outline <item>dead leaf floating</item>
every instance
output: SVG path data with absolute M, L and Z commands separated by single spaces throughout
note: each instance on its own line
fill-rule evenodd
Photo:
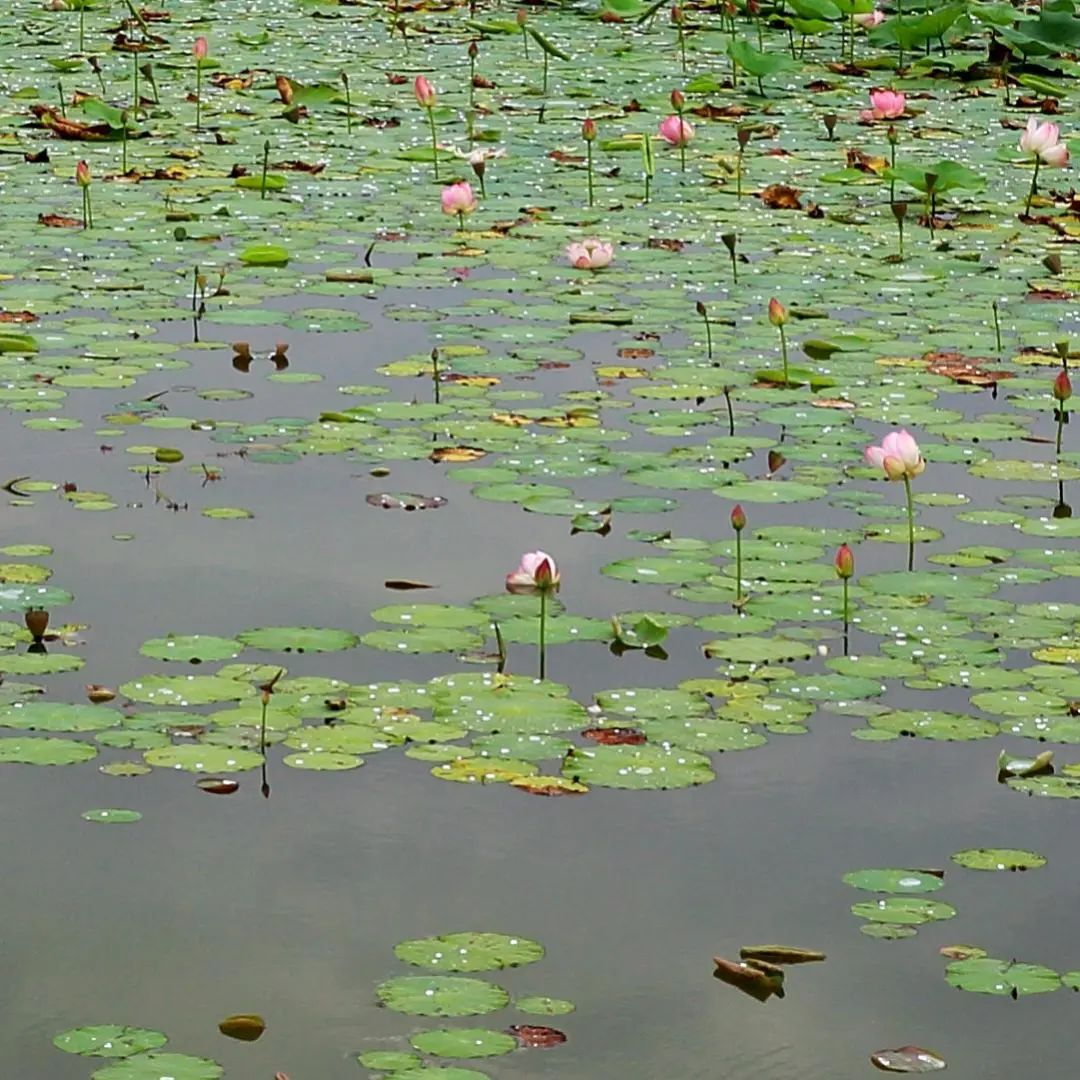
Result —
M 753 960 L 762 961 L 776 965 L 789 965 L 825 961 L 826 953 L 815 950 L 796 947 L 770 944 L 770 945 L 747 946 L 740 949 L 740 958 L 748 962 Z
M 714 957 L 714 977 L 763 1003 L 773 996 L 784 998 L 784 974 L 781 968 L 761 961 L 734 962 L 720 957 Z
M 252 1042 L 260 1038 L 266 1029 L 265 1020 L 258 1014 L 238 1014 L 226 1018 L 219 1023 L 219 1031 L 226 1036 L 241 1041 Z
M 544 1048 L 559 1045 L 567 1041 L 567 1036 L 563 1032 L 549 1026 L 524 1024 L 515 1024 L 508 1027 L 508 1033 L 516 1037 L 522 1046 L 532 1048 Z
M 947 1062 L 936 1053 L 911 1045 L 892 1050 L 882 1050 L 870 1055 L 870 1062 L 881 1071 L 920 1074 L 943 1070 L 947 1067 Z

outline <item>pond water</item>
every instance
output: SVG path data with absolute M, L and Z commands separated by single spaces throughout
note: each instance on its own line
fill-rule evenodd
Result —
M 607 1 L 624 22 L 598 20 L 592 7 L 511 9 L 175 0 L 155 11 L 19 1 L 0 29 L 5 237 L 0 248 L 0 452 L 6 485 L 0 573 L 0 808 L 6 893 L 0 1033 L 8 1073 L 59 1080 L 382 1077 L 431 1080 L 870 1076 L 875 1051 L 914 1045 L 937 1053 L 958 1078 L 1069 1072 L 1079 970 L 1072 798 L 1079 796 L 1080 529 L 1068 506 L 1080 469 L 1073 425 L 1056 423 L 1054 381 L 1077 356 L 1076 170 L 1043 160 L 1029 209 L 1032 157 L 1017 144 L 1028 115 L 1067 111 L 1071 2 L 1032 14 L 973 2 L 888 18 L 840 44 L 851 4 L 821 0 L 752 13 L 687 10 L 685 67 L 669 12 Z M 471 930 L 540 943 L 521 963 L 517 945 L 459 973 L 503 988 L 471 1008 L 429 982 L 442 1017 L 395 997 L 400 978 L 459 974 L 394 954 L 403 942 Z M 714 959 L 767 943 L 823 951 L 827 960 L 764 971 L 784 993 L 762 1002 L 713 977 Z M 537 680 L 539 598 L 503 590 L 523 551 L 551 552 L 562 578 L 546 619 L 546 680 Z M 927 467 L 908 464 L 912 504 L 863 451 L 901 428 L 915 435 Z M 685 156 L 655 135 L 677 88 L 695 132 Z M 614 262 L 595 271 L 568 266 L 565 245 L 594 236 L 613 244 Z M 990 24 L 1016 49 L 1008 98 L 986 52 Z M 444 186 L 471 179 L 480 198 L 463 222 L 440 211 Z M 565 1043 L 517 1048 L 496 1034 L 523 1023 L 558 1029 Z M 95 1024 L 147 1029 L 139 1045 L 83 1048 Z M 873 86 L 905 92 L 901 115 L 859 121 Z M 438 1045 L 439 1029 L 483 1029 L 484 1056 Z M 225 1037 L 218 1023 L 249 1012 L 266 1019 L 256 1042 Z M 834 559 L 842 543 L 855 551 L 848 625 Z M 498 148 L 480 179 L 453 149 Z M 23 615 L 45 606 L 50 630 L 36 645 Z M 436 86 L 430 117 L 413 96 L 418 73 Z M 590 201 L 583 120 L 596 120 Z M 1005 848 L 975 870 L 954 854 Z M 199 789 L 208 776 L 238 781 L 231 795 Z M 530 1005 L 536 995 L 572 1002 L 572 1012 Z M 534 795 L 534 774 L 566 792 Z M 434 177 L 429 118 L 442 148 Z

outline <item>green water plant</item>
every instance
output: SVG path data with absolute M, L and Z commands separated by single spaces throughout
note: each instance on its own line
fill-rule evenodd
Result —
M 196 93 L 195 97 L 196 113 L 196 131 L 201 131 L 202 101 L 201 87 L 202 83 L 202 67 L 208 53 L 208 42 L 206 37 L 198 36 L 193 45 L 193 53 L 196 77 Z
M 1067 403 L 1072 395 L 1072 388 L 1067 369 L 1063 368 L 1056 377 L 1052 389 L 1053 397 L 1056 403 L 1055 416 L 1057 421 L 1056 440 L 1056 454 L 1060 457 L 1062 450 L 1062 439 L 1063 427 L 1067 420 Z

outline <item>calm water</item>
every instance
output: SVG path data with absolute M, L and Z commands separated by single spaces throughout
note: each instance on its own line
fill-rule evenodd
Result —
M 138 779 L 108 778 L 92 764 L 55 770 L 7 765 L 0 790 L 6 916 L 0 942 L 3 1077 L 77 1080 L 97 1063 L 56 1052 L 50 1038 L 69 1026 L 114 1022 L 167 1030 L 174 1050 L 216 1058 L 234 1078 L 316 1080 L 358 1076 L 357 1051 L 404 1046 L 409 1033 L 435 1024 L 377 1008 L 374 985 L 406 970 L 391 953 L 399 939 L 464 929 L 505 930 L 541 940 L 549 952 L 540 964 L 490 977 L 512 991 L 572 998 L 577 1013 L 551 1021 L 569 1033 L 567 1045 L 476 1064 L 494 1078 L 853 1078 L 871 1074 L 869 1052 L 913 1042 L 940 1051 L 954 1077 L 977 1078 L 1072 1074 L 1075 1001 L 1068 991 L 1013 1002 L 953 991 L 943 980 L 939 946 L 963 941 L 1062 970 L 1080 967 L 1073 818 L 1067 803 L 1023 798 L 992 782 L 999 739 L 973 744 L 861 743 L 848 735 L 861 721 L 819 711 L 806 737 L 776 736 L 755 752 L 718 756 L 716 783 L 672 794 L 594 790 L 586 799 L 533 799 L 511 789 L 435 782 L 424 763 L 390 753 L 369 755 L 364 769 L 334 775 L 288 770 L 272 750 L 268 801 L 249 772 L 232 798 L 207 798 L 186 774 L 159 771 Z M 597 574 L 600 565 L 641 549 L 621 535 L 568 537 L 566 520 L 475 500 L 431 463 L 393 464 L 390 479 L 370 479 L 366 465 L 331 457 L 278 468 L 222 458 L 228 479 L 201 492 L 198 478 L 176 469 L 161 485 L 187 512 L 157 506 L 121 444 L 103 454 L 93 430 L 124 395 L 80 390 L 65 409 L 88 426 L 64 435 L 28 432 L 11 416 L 0 427 L 5 474 L 50 478 L 112 493 L 121 508 L 108 514 L 79 513 L 58 499 L 4 512 L 4 543 L 50 542 L 55 583 L 77 596 L 54 620 L 87 622 L 84 671 L 47 678 L 50 699 L 80 701 L 84 682 L 114 685 L 163 666 L 137 655 L 140 642 L 166 632 L 231 634 L 250 626 L 297 624 L 372 629 L 368 610 L 403 598 L 382 588 L 388 577 L 421 577 L 442 587 L 413 598 L 460 603 L 499 589 L 521 551 L 542 546 L 560 559 L 567 609 L 583 615 L 679 603 Z M 177 393 L 166 399 L 175 414 L 251 419 L 344 407 L 337 384 L 378 381 L 385 327 L 359 338 L 289 334 L 294 367 L 326 375 L 321 386 L 281 386 L 231 371 L 227 351 L 191 353 L 195 369 L 140 381 L 136 397 L 181 384 L 252 387 L 252 402 L 214 405 Z M 844 871 L 865 866 L 947 866 L 952 851 L 977 845 L 1036 847 L 1050 864 L 1028 875 L 952 873 L 942 894 L 960 914 L 899 943 L 864 937 L 848 906 L 867 897 L 841 883 Z M 632 655 L 617 661 L 599 643 L 553 648 L 549 671 L 584 701 L 597 688 L 659 684 L 712 673 L 693 632 L 672 634 L 666 665 Z M 713 980 L 711 956 L 768 941 L 824 949 L 828 963 L 790 970 L 787 999 L 760 1004 Z M 332 674 L 355 682 L 428 677 L 449 669 L 446 660 L 358 651 L 291 658 L 289 675 Z M 678 535 L 723 536 L 727 508 L 710 494 L 680 493 L 680 509 L 661 523 Z M 375 511 L 363 500 L 377 489 L 447 494 L 448 508 L 420 514 Z M 257 1044 L 236 1044 L 217 1034 L 218 1019 L 243 1010 L 263 1013 L 269 1030 Z M 79 813 L 100 806 L 131 806 L 145 817 L 130 827 L 92 828 Z M 899 565 L 903 549 L 887 543 L 860 548 L 860 571 Z M 248 506 L 256 519 L 232 524 L 201 518 L 203 502 Z M 392 356 L 430 345 L 424 329 L 395 327 Z M 210 463 L 214 444 L 183 430 L 167 441 Z M 555 371 L 536 382 L 549 396 L 581 380 Z M 573 483 L 579 495 L 620 493 L 602 481 Z M 799 515 L 753 507 L 753 525 Z M 532 650 L 514 650 L 514 670 L 532 670 Z M 477 1017 L 477 1026 L 503 1027 L 520 1016 Z M 926 490 L 953 490 L 944 466 Z M 992 403 L 983 395 L 959 401 L 985 413 Z M 248 336 L 204 326 L 205 337 Z M 250 337 L 273 343 L 273 328 Z

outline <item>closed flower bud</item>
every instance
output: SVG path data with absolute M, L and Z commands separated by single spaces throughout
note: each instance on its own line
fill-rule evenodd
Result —
M 1056 401 L 1063 403 L 1071 398 L 1072 394 L 1072 388 L 1070 379 L 1067 371 L 1063 369 L 1056 377 L 1053 386 L 1053 395 Z
M 730 517 L 731 525 L 736 532 L 740 532 L 745 528 L 747 521 L 745 513 L 740 503 L 732 509 Z
M 769 300 L 768 311 L 768 317 L 771 324 L 777 327 L 783 326 L 788 320 L 788 311 L 775 297 Z
M 850 579 L 854 574 L 854 558 L 853 553 L 847 544 L 842 544 L 836 552 L 834 563 L 837 576 L 842 579 Z
M 593 119 L 587 118 L 582 125 L 582 137 L 587 142 L 591 142 L 595 140 L 597 136 L 597 125 Z
M 683 94 L 680 90 L 676 89 L 671 92 L 670 99 L 672 107 L 676 112 L 681 112 L 685 105 L 685 98 Z

